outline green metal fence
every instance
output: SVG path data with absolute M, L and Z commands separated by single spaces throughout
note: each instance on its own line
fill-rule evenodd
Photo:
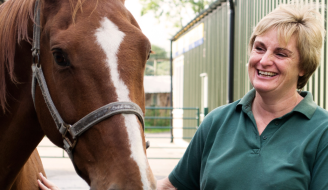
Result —
M 182 139 L 188 141 L 191 139 L 194 133 L 197 129 L 199 125 L 200 121 L 199 113 L 199 108 L 183 108 L 161 107 L 146 107 L 145 120 L 145 125 L 146 123 L 145 129 L 146 139 L 152 142 L 152 139 L 167 139 L 168 142 L 172 142 L 176 139 Z M 62 149 L 52 144 L 51 142 L 47 142 L 46 145 L 39 145 L 37 149 L 42 150 L 46 149 L 47 151 L 42 152 L 47 152 L 46 155 L 40 153 L 41 158 L 69 158 L 66 152 Z M 174 119 L 175 119 L 172 115 L 172 111 L 177 109 L 182 110 L 188 112 L 193 113 L 192 116 L 179 118 L 177 119 L 187 120 L 194 124 L 191 126 L 175 127 L 172 124 Z M 173 131 L 175 129 L 181 129 L 184 131 L 191 130 L 191 135 L 185 135 L 182 137 L 175 137 Z M 153 149 L 180 149 L 184 151 L 186 147 L 170 146 L 152 146 L 152 145 L 148 148 Z M 180 159 L 180 157 L 173 156 L 163 156 L 155 157 L 153 156 L 147 158 L 149 159 Z M 158 124 L 156 125 L 150 125 L 152 124 Z M 161 133 L 165 131 L 167 133 Z
M 199 125 L 200 121 L 200 115 L 199 108 L 187 107 L 183 108 L 161 107 L 146 107 L 146 111 L 145 122 L 146 124 L 145 129 L 147 133 L 147 129 L 169 129 L 171 134 L 169 138 L 170 138 L 172 143 L 174 140 L 174 138 L 182 138 L 186 140 L 190 140 L 193 136 L 194 133 L 197 129 Z M 173 117 L 172 112 L 174 110 L 182 110 L 188 112 L 189 112 L 188 116 L 183 116 L 181 119 L 184 121 L 189 121 L 188 125 L 184 125 L 180 127 L 174 127 L 174 129 L 180 129 L 184 130 L 191 131 L 191 135 L 185 134 L 182 137 L 174 137 L 173 128 L 173 119 L 178 119 Z M 169 120 L 169 125 L 161 126 L 151 125 L 147 126 L 147 121 L 149 121 L 150 120 L 156 121 L 161 120 Z M 169 111 L 169 116 L 162 113 L 162 115 L 155 111 Z M 150 135 L 148 135 L 147 138 L 167 138 L 169 137 L 153 137 Z M 153 111 L 153 115 L 148 112 Z

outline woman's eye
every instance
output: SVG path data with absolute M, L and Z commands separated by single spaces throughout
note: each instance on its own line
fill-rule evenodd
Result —
M 53 51 L 53 56 L 56 63 L 61 66 L 69 66 L 70 64 L 68 60 L 64 54 L 63 52 L 59 51 L 55 51 L 54 53 Z
M 256 50 L 261 51 L 264 49 L 260 47 L 255 47 Z
M 276 54 L 280 57 L 287 57 L 287 55 L 282 53 L 281 53 Z

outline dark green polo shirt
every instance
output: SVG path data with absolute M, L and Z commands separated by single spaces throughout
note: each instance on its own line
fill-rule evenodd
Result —
M 214 110 L 205 118 L 188 147 L 183 157 L 169 176 L 171 183 L 180 190 L 186 189 L 227 190 L 305 190 L 309 189 L 314 190 L 328 190 L 328 112 L 318 106 L 313 102 L 311 93 L 307 92 L 300 93 L 304 98 L 291 112 L 279 118 L 272 120 L 260 136 L 257 129 L 255 120 L 251 110 L 252 102 L 255 96 L 255 90 L 253 89 L 240 100 L 228 105 L 222 106 Z

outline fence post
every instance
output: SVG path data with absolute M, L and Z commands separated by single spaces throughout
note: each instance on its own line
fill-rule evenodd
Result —
M 199 127 L 200 123 L 200 115 L 199 108 L 197 108 L 197 117 L 196 115 L 197 119 L 197 129 Z
M 208 113 L 208 107 L 207 107 L 205 108 L 204 109 L 204 118 Z
M 172 110 L 173 112 L 173 107 L 171 107 L 170 111 L 171 109 L 171 115 L 170 113 L 171 119 L 170 118 L 171 122 L 171 130 L 170 128 L 171 134 L 171 142 L 172 144 L 174 140 L 173 133 L 173 115 Z

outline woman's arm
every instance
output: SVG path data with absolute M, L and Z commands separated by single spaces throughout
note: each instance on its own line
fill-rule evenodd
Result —
M 157 190 L 176 190 L 178 189 L 174 187 L 169 180 L 168 177 L 165 178 L 161 180 L 158 180 L 157 183 Z

